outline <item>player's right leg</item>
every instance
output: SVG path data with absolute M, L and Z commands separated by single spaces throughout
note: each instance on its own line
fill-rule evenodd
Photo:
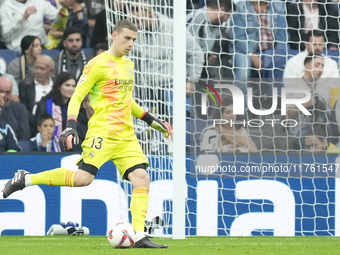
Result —
M 4 187 L 3 192 L 3 197 L 6 198 L 13 193 L 26 187 L 34 185 L 40 185 L 63 186 L 67 186 L 74 187 L 74 182 L 75 172 L 65 168 L 58 168 L 46 171 L 35 174 L 31 174 L 24 170 L 19 170 L 12 179 L 7 182 Z
M 77 172 L 72 171 L 66 168 L 58 168 L 51 170 L 46 171 L 35 174 L 31 174 L 24 170 L 19 170 L 12 179 L 7 182 L 3 190 L 3 197 L 6 198 L 13 193 L 26 187 L 36 185 L 64 186 L 75 187 L 80 187 L 89 185 L 93 180 L 98 170 L 98 168 L 94 166 L 87 164 L 86 165 L 82 160 L 79 164 L 79 168 Z
M 28 186 L 37 185 L 64 186 L 75 187 L 88 186 L 94 179 L 97 172 L 101 165 L 108 161 L 111 157 L 112 152 L 111 148 L 106 148 L 107 144 L 103 141 L 103 146 L 98 149 L 92 149 L 91 145 L 93 142 L 93 138 L 88 138 L 88 136 L 82 144 L 83 152 L 77 163 L 79 167 L 77 173 L 66 168 L 58 168 L 42 172 L 35 174 L 31 174 L 23 170 L 19 170 L 11 180 L 6 183 L 3 192 L 3 197 L 6 198 L 14 192 L 21 190 Z M 100 149 L 100 153 L 98 153 Z

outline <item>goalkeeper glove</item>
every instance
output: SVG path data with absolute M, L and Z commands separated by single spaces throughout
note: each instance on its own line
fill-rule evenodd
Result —
M 72 119 L 69 119 L 67 122 L 66 128 L 61 134 L 59 140 L 60 146 L 65 150 L 67 150 L 72 149 L 73 145 L 73 142 L 76 146 L 79 142 L 79 138 L 78 134 L 76 130 L 76 120 Z
M 165 121 L 163 122 L 155 117 L 149 113 L 145 111 L 141 118 L 140 119 L 144 121 L 150 126 L 155 129 L 161 132 L 165 138 L 168 138 L 171 134 L 171 129 L 170 125 L 166 122 Z

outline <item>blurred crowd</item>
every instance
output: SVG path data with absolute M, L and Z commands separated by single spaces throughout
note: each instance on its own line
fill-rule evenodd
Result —
M 104 0 L 8 0 L 0 0 L 0 48 L 7 50 L 0 50 L 0 151 L 20 151 L 23 144 L 28 151 L 60 152 L 58 138 L 66 123 L 68 104 L 84 67 L 89 60 L 107 49 L 110 38 L 106 24 L 113 25 L 118 18 L 131 18 L 139 29 L 139 36 L 130 55 L 134 61 L 136 72 L 136 98 L 146 98 L 154 104 L 146 103 L 145 107 L 155 110 L 158 114 L 171 116 L 172 110 L 166 102 L 174 98 L 171 93 L 173 66 L 172 34 L 174 30 L 172 0 L 108 0 L 108 6 L 113 12 L 106 11 Z M 290 107 L 285 118 L 296 120 L 301 124 L 285 133 L 286 137 L 292 137 L 286 149 L 313 151 L 337 151 L 339 129 L 337 125 L 340 121 L 340 86 L 336 79 L 339 75 L 339 65 L 334 56 L 339 57 L 339 3 L 326 0 L 304 0 L 298 1 L 264 0 L 187 0 L 186 67 L 187 105 L 200 106 L 201 102 L 196 88 L 198 83 L 213 84 L 229 79 L 246 94 L 247 88 L 253 87 L 260 99 L 272 92 L 272 88 L 263 89 L 261 82 L 265 80 L 267 71 L 275 69 L 276 55 L 285 58 L 280 75 L 268 77 L 284 79 L 278 87 L 300 87 L 310 90 L 313 98 L 304 105 L 314 114 L 312 118 L 303 117 L 296 108 Z M 193 131 L 187 128 L 188 133 L 202 132 L 199 141 L 195 141 L 202 152 L 255 152 L 265 149 L 262 141 L 256 142 L 247 127 L 222 125 L 206 127 Z M 82 105 L 78 119 L 78 130 L 81 141 L 85 137 L 88 119 L 94 114 L 87 95 Z M 232 112 L 233 99 L 226 94 L 222 110 L 209 113 L 206 118 L 221 118 L 238 119 Z M 188 127 L 193 119 L 201 119 L 190 106 L 187 110 Z M 14 52 L 17 57 L 7 63 L 1 56 L 6 51 Z M 264 101 L 258 99 L 258 107 L 267 106 Z M 191 146 L 192 137 L 187 137 L 187 146 Z M 252 77 L 258 82 L 247 83 Z M 251 117 L 245 112 L 245 121 Z M 80 145 L 72 150 L 81 151 Z M 53 57 L 48 53 L 54 51 Z M 298 94 L 290 98 L 298 98 Z

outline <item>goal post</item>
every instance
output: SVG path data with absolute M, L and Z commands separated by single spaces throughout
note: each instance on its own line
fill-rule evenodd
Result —
M 173 239 L 181 239 L 185 238 L 185 201 L 187 192 L 186 177 L 186 117 L 184 109 L 186 109 L 186 99 L 185 101 L 186 87 L 184 86 L 186 79 L 186 1 L 174 0 L 174 28 L 176 28 L 173 33 L 174 46 L 173 50 L 174 54 L 173 85 L 174 95 L 176 95 L 176 102 L 174 105 L 174 115 L 173 113 L 174 124 L 173 147 L 175 148 L 173 152 L 173 184 L 175 188 L 173 190 Z

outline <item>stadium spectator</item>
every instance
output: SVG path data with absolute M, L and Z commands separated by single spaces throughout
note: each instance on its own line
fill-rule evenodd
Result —
M 284 87 L 291 87 L 305 75 L 305 66 L 304 62 L 307 56 L 311 54 L 316 54 L 322 56 L 324 61 L 324 66 L 320 80 L 317 81 L 322 84 L 316 87 L 317 92 L 323 97 L 330 103 L 330 88 L 334 87 L 338 87 L 337 79 L 332 78 L 339 78 L 339 72 L 337 64 L 334 60 L 327 56 L 322 55 L 325 44 L 324 42 L 323 31 L 314 30 L 313 31 L 309 31 L 307 35 L 308 41 L 305 45 L 305 51 L 301 52 L 295 56 L 288 60 L 283 76 L 284 80 Z
M 24 81 L 27 83 L 31 83 L 33 80 L 34 67 L 34 63 L 37 57 L 41 55 L 42 49 L 41 41 L 37 36 L 26 35 L 21 41 L 21 56 L 15 59 L 9 63 L 8 69 L 8 73 L 14 76 L 15 79 L 18 84 L 22 81 Z
M 1 111 L 2 111 L 1 107 L 4 106 L 4 98 L 5 94 L 1 92 L 0 93 L 0 152 L 14 152 L 21 151 L 21 148 L 19 147 L 17 139 L 14 132 L 8 123 L 5 122 L 1 117 Z
M 62 131 L 66 127 L 67 114 L 67 110 L 69 101 L 75 90 L 76 85 L 76 81 L 73 75 L 69 73 L 62 73 L 57 76 L 52 89 L 50 93 L 46 96 L 42 98 L 37 107 L 36 114 L 36 123 L 43 113 L 47 113 L 51 114 L 55 122 L 56 128 L 54 135 L 59 137 Z
M 243 126 L 243 118 L 239 115 L 237 116 L 233 114 L 233 101 L 232 97 L 227 97 L 223 99 L 223 107 L 217 110 L 214 115 L 214 119 L 221 119 L 229 121 L 225 124 L 218 124 L 209 126 L 204 129 L 201 137 L 200 148 L 201 152 L 225 153 L 242 152 L 244 153 L 249 152 L 257 152 L 257 148 L 255 144 L 249 136 L 246 130 Z
M 259 72 L 262 66 L 261 54 L 266 50 L 271 49 L 278 49 L 287 50 L 287 27 L 284 13 L 281 12 L 284 10 L 284 2 L 279 1 L 253 0 L 247 0 L 245 1 L 238 1 L 236 4 L 236 11 L 232 14 L 231 21 L 231 29 L 230 34 L 232 40 L 230 44 L 230 52 L 234 52 L 235 78 L 250 78 L 252 69 Z
M 317 81 L 321 76 L 323 72 L 324 68 L 324 59 L 322 55 L 309 54 L 305 59 L 305 73 L 301 79 L 292 85 L 292 87 L 303 88 L 310 91 L 312 96 L 310 100 L 302 105 L 312 114 L 310 115 L 306 115 L 300 112 L 300 110 L 295 106 L 289 106 L 287 110 L 286 119 L 295 119 L 297 122 L 297 126 L 289 128 L 290 133 L 296 138 L 293 143 L 295 149 L 300 149 L 301 145 L 299 141 L 299 138 L 304 136 L 309 128 L 315 125 L 319 125 L 325 132 L 326 128 L 326 123 L 328 123 L 329 118 L 327 115 L 327 110 L 329 109 L 329 105 L 326 100 L 323 96 L 318 93 L 324 89 Z M 306 95 L 299 93 L 292 93 L 287 95 L 287 98 L 293 99 L 304 98 Z
M 2 76 L 6 77 L 10 79 L 13 85 L 13 88 L 11 97 L 11 101 L 19 102 L 19 92 L 18 85 L 13 76 L 14 75 L 9 74 L 6 72 L 7 68 L 7 64 L 5 60 L 1 57 L 0 58 L 0 76 Z
M 68 28 L 64 31 L 63 37 L 63 41 L 64 49 L 58 55 L 54 57 L 55 67 L 54 74 L 57 75 L 63 72 L 68 72 L 74 75 L 76 78 L 78 80 L 84 68 L 87 63 L 91 58 L 84 53 L 81 49 L 82 42 L 81 33 L 77 28 L 72 27 Z
M 187 3 L 186 2 L 187 10 L 187 14 L 191 11 L 189 10 L 197 9 L 202 7 L 206 5 L 205 4 L 204 2 L 202 5 L 198 2 L 203 1 L 205 0 L 188 0 L 186 1 Z M 209 2 L 208 0 L 207 2 Z
M 35 137 L 31 138 L 30 143 L 30 151 L 49 152 L 61 152 L 61 148 L 59 142 L 59 140 L 54 134 L 56 128 L 55 123 L 53 118 L 50 114 L 46 113 L 45 113 L 40 116 L 40 117 L 37 124 L 37 128 L 39 132 Z
M 93 34 L 91 42 L 91 47 L 93 47 L 99 43 L 104 43 L 108 44 L 108 40 L 107 36 L 108 34 L 107 27 L 106 10 L 104 9 L 96 16 L 95 25 L 93 30 Z M 126 14 L 127 12 L 126 8 L 126 4 L 120 0 L 110 0 L 112 8 L 115 12 L 116 13 L 121 13 Z M 116 15 L 111 15 L 112 21 L 111 19 L 112 24 L 116 24 Z
M 200 76 L 202 78 L 223 78 L 215 76 L 216 69 L 220 70 L 222 65 L 227 65 L 227 63 L 222 64 L 221 59 L 222 48 L 228 49 L 228 46 L 220 48 L 221 43 L 223 44 L 228 41 L 225 39 L 227 36 L 222 28 L 222 24 L 227 21 L 232 11 L 232 4 L 230 0 L 211 0 L 206 7 L 190 12 L 187 16 L 187 28 L 190 33 L 189 36 L 194 38 L 198 43 L 204 54 L 204 67 Z M 188 51 L 193 51 L 197 50 L 192 45 L 191 47 L 187 47 Z
M 327 141 L 326 134 L 322 129 L 317 128 L 313 128 L 313 129 L 308 130 L 305 136 L 304 141 L 305 146 L 308 152 L 317 153 L 335 153 L 339 154 L 340 152 L 340 148 L 339 148 L 332 143 L 328 143 Z
M 11 101 L 12 87 L 13 89 L 12 82 L 7 77 L 1 76 L 0 79 L 0 93 L 5 93 L 4 100 L 4 106 L 2 106 L 2 110 L 1 119 L 3 120 L 11 126 L 18 140 L 30 140 L 30 135 L 29 122 L 27 112 L 24 105 L 20 103 Z
M 48 34 L 51 28 L 51 25 L 53 21 L 53 18 L 52 20 L 45 18 L 43 20 L 44 24 L 44 28 L 46 32 L 46 34 Z M 55 0 L 44 0 L 48 2 L 57 9 L 58 9 L 58 8 L 57 4 Z
M 108 44 L 106 43 L 100 43 L 96 45 L 93 48 L 93 57 L 94 57 L 107 50 L 108 50 Z
M 304 50 L 306 45 L 305 40 L 310 41 L 306 38 L 306 34 L 310 31 L 318 29 L 321 30 L 323 35 L 326 39 L 327 48 L 334 50 L 338 50 L 339 38 L 338 32 L 339 28 L 338 14 L 332 3 L 325 0 L 304 0 L 295 2 L 291 1 L 287 1 L 287 19 L 288 29 L 290 36 L 289 44 L 292 49 L 297 49 Z
M 2 5 L 0 9 L 0 25 L 2 29 L 2 36 L 6 46 L 9 50 L 20 51 L 20 46 L 21 40 L 27 35 L 38 36 L 43 44 L 46 38 L 46 33 L 44 29 L 44 25 L 43 18 L 45 17 L 50 20 L 52 20 L 58 15 L 58 10 L 47 1 L 35 0 L 6 0 Z
M 67 0 L 69 11 L 68 22 L 67 20 L 66 28 L 76 28 L 80 31 L 82 40 L 82 44 L 81 47 L 85 48 L 87 44 L 88 23 L 88 20 L 84 11 L 81 5 L 82 1 L 84 0 Z
M 19 83 L 20 101 L 26 108 L 28 113 L 31 133 L 31 137 L 36 134 L 36 123 L 35 118 L 36 108 L 42 97 L 46 96 L 52 89 L 53 85 L 53 81 L 52 76 L 54 69 L 54 62 L 52 58 L 46 55 L 40 55 L 36 60 L 34 66 L 34 81 L 28 85 L 24 82 Z
M 93 30 L 93 34 L 91 40 L 91 46 L 92 48 L 96 45 L 100 43 L 104 43 L 108 44 L 108 36 L 107 38 L 108 33 L 106 25 L 107 20 L 106 19 L 106 10 L 104 9 L 98 14 L 95 21 L 95 25 Z
M 101 11 L 104 10 L 105 6 L 105 1 L 103 0 L 84 0 L 83 4 L 84 8 L 84 11 L 87 17 L 88 21 L 89 28 L 88 31 L 89 38 L 92 38 L 93 34 L 93 30 L 95 26 L 96 18 Z
M 46 49 L 56 49 L 61 41 L 62 40 L 63 32 L 65 31 L 68 18 L 69 14 L 68 8 L 68 4 L 67 0 L 59 0 L 59 4 L 63 7 L 59 9 L 59 12 L 56 18 L 53 22 L 51 26 L 51 29 L 48 34 L 45 45 L 44 45 Z
M 306 36 L 305 49 L 303 52 L 301 52 L 290 59 L 288 61 L 285 68 L 283 78 L 301 78 L 304 74 L 304 61 L 308 54 L 314 54 L 321 55 L 324 49 L 325 45 L 325 41 L 323 32 L 319 30 L 313 30 L 308 32 Z M 321 78 L 339 78 L 339 72 L 336 61 L 332 60 L 329 56 L 324 56 L 324 63 L 325 67 L 322 74 Z
M 136 84 L 144 84 L 154 89 L 157 98 L 162 105 L 157 105 L 158 113 L 163 113 L 167 112 L 164 105 L 166 101 L 168 91 L 165 89 L 173 85 L 172 76 L 168 74 L 173 72 L 173 50 L 171 50 L 173 41 L 172 35 L 173 31 L 173 22 L 169 18 L 158 12 L 154 11 L 151 5 L 147 2 L 131 3 L 131 9 L 134 21 L 139 30 L 135 46 L 131 53 L 139 60 L 135 62 L 135 69 L 140 75 L 136 77 Z M 187 60 L 187 72 L 186 77 L 196 79 L 200 77 L 203 64 L 203 53 L 196 40 L 195 41 L 188 30 L 187 32 L 186 48 L 188 49 L 186 58 Z M 145 49 L 146 45 L 150 45 L 150 50 Z

